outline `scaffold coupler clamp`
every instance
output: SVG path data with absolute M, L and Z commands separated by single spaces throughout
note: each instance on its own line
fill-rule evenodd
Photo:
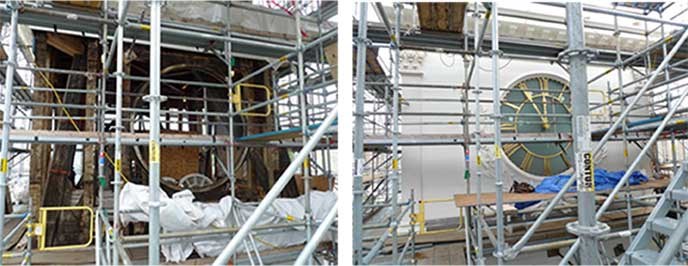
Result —
M 148 8 L 150 8 L 150 3 L 154 1 L 159 2 L 160 2 L 161 6 L 162 7 L 166 7 L 167 3 L 167 0 L 154 0 L 150 1 L 144 1 L 144 6 Z
M 497 55 L 498 57 L 502 57 L 503 55 L 503 51 L 499 50 L 490 50 L 489 52 L 489 56 Z
M 502 258 L 507 261 L 515 258 L 519 255 L 520 251 L 520 249 L 518 250 L 513 249 L 515 248 L 509 247 L 503 251 L 503 256 Z
M 373 44 L 372 40 L 368 39 L 369 38 L 365 38 L 359 37 L 358 36 L 353 39 L 357 42 L 354 43 L 357 45 L 360 43 L 362 43 L 367 46 L 371 46 Z
M 496 250 L 493 252 L 493 256 L 496 258 L 502 258 L 503 260 L 507 260 L 508 258 L 508 251 L 511 250 L 511 249 L 508 244 L 509 243 L 503 243 L 502 251 Z
M 605 223 L 598 222 L 593 226 L 584 226 L 580 225 L 578 221 L 574 221 L 576 222 L 571 222 L 566 225 L 566 228 L 569 233 L 576 235 L 580 237 L 589 237 L 597 239 L 610 231 L 610 226 Z
M 150 101 L 155 100 L 161 103 L 167 101 L 168 97 L 163 95 L 145 95 L 147 96 L 143 96 L 142 99 L 147 102 L 152 102 Z
M 582 55 L 586 57 L 586 61 L 590 61 L 596 57 L 600 55 L 598 50 L 590 49 L 567 49 L 558 54 L 557 59 L 560 63 L 567 64 L 570 60 L 570 58 L 576 56 L 580 56 Z

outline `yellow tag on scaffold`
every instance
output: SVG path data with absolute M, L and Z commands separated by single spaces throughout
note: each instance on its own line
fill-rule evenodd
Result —
M 154 163 L 159 163 L 160 161 L 160 149 L 159 144 L 157 141 L 153 140 L 151 140 L 149 144 L 149 162 Z

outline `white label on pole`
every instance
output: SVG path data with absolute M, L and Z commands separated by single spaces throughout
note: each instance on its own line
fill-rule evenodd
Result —
M 594 162 L 592 152 L 588 151 L 576 153 L 576 172 L 578 173 L 577 180 L 578 187 L 578 191 L 587 192 L 595 192 Z
M 590 120 L 588 115 L 580 115 L 576 117 L 576 128 L 577 128 L 575 136 L 576 138 L 578 149 L 582 151 L 591 150 L 591 137 L 590 124 Z

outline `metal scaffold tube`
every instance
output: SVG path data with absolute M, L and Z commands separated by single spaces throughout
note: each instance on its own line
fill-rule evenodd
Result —
M 124 0 L 119 2 L 118 3 L 118 14 L 117 27 L 114 36 L 119 39 L 118 35 L 122 34 L 123 39 L 124 26 L 126 21 L 126 15 L 128 11 L 129 5 L 129 1 Z M 113 58 L 115 51 L 115 45 L 111 46 L 106 58 L 103 64 L 103 70 L 104 74 L 109 73 L 109 67 Z M 107 12 L 109 11 L 105 8 L 106 20 L 107 18 Z M 102 25 L 107 26 L 107 22 Z
M 295 32 L 296 36 L 297 67 L 298 85 L 301 92 L 299 95 L 301 134 L 302 144 L 305 146 L 308 141 L 308 121 L 307 112 L 306 93 L 304 90 L 305 83 L 304 74 L 304 62 L 303 37 L 301 33 L 301 10 L 302 2 L 297 0 L 296 5 L 297 5 L 294 16 L 296 28 Z M 303 162 L 302 169 L 302 174 L 304 193 L 304 214 L 306 239 L 310 239 L 312 232 L 311 196 L 310 156 L 310 154 L 308 154 Z M 312 259 L 309 255 L 307 262 L 308 265 L 312 264 Z
M 353 257 L 354 264 L 358 264 L 362 263 L 363 255 L 363 243 L 362 239 L 363 229 L 363 192 L 362 177 L 364 169 L 365 160 L 364 155 L 364 119 L 365 113 L 364 108 L 366 64 L 366 54 L 367 22 L 368 2 L 359 2 L 359 23 L 358 34 L 355 39 L 356 47 L 356 86 L 355 90 L 354 133 L 354 169 L 353 186 L 352 190 L 353 194 L 353 240 Z
M 585 265 L 602 264 L 598 245 L 597 236 L 607 232 L 609 228 L 606 224 L 598 223 L 594 215 L 595 203 L 595 191 L 593 167 L 593 154 L 591 144 L 591 137 L 587 82 L 587 63 L 588 51 L 585 46 L 582 7 L 580 3 L 566 3 L 566 15 L 568 42 L 568 48 L 563 54 L 568 57 L 571 93 L 574 155 L 574 170 L 577 174 L 575 178 L 578 185 L 577 193 L 578 203 L 578 221 L 566 224 L 567 231 L 581 238 L 582 247 L 580 255 L 581 263 Z
M 464 162 L 464 179 L 466 187 L 466 194 L 471 194 L 470 155 L 470 148 L 471 140 L 469 130 L 469 96 L 468 89 L 470 85 L 471 72 L 476 63 L 474 59 L 471 63 L 466 55 L 462 55 L 464 68 L 464 87 L 467 89 L 463 89 L 461 95 L 463 99 L 459 98 L 458 102 L 463 104 L 463 114 L 462 118 L 458 123 L 462 126 L 463 140 L 463 144 L 462 146 L 464 154 L 463 158 Z M 472 235 L 472 207 L 464 207 L 464 219 L 463 224 L 465 235 L 465 245 L 470 248 L 465 248 L 467 261 L 467 265 L 472 265 L 473 261 L 473 251 L 471 239 Z M 463 41 L 463 50 L 468 50 L 469 44 L 468 35 L 465 35 Z M 467 8 L 464 13 L 464 25 L 467 25 Z M 478 42 L 478 38 L 474 38 L 474 41 Z M 469 31 L 466 27 L 464 30 Z M 477 24 L 476 20 L 473 24 Z M 469 63 L 471 68 L 469 71 Z
M 495 158 L 494 162 L 495 172 L 496 210 L 497 228 L 497 241 L 496 250 L 494 255 L 497 259 L 497 264 L 502 265 L 504 261 L 504 252 L 505 248 L 504 235 L 503 189 L 503 178 L 502 167 L 503 165 L 501 151 L 501 121 L 500 98 L 499 61 L 500 52 L 499 49 L 499 34 L 498 32 L 499 26 L 498 5 L 495 1 L 492 5 L 492 29 L 491 33 L 492 45 L 492 74 L 494 122 L 494 142 Z
M 148 265 L 159 265 L 160 244 L 159 242 L 160 228 L 160 148 L 159 144 L 160 138 L 160 107 L 161 103 L 160 86 L 160 75 L 161 25 L 161 10 L 162 0 L 151 0 L 150 13 L 151 26 L 150 29 L 150 73 L 149 94 L 146 99 L 149 103 L 150 129 L 149 134 L 149 208 L 149 230 Z
M 236 184 L 235 163 L 234 159 L 235 155 L 234 149 L 235 145 L 234 122 L 234 104 L 231 102 L 234 97 L 233 73 L 232 56 L 232 44 L 229 40 L 224 42 L 225 61 L 228 62 L 227 67 L 228 102 L 228 127 L 229 145 L 226 146 L 226 154 L 227 174 L 230 184 L 230 193 L 233 203 L 236 199 Z M 231 39 L 231 5 L 227 5 L 226 9 L 228 14 L 225 28 L 228 39 Z M 232 205 L 234 209 L 234 204 L 232 204 Z
M 10 31 L 9 39 L 8 62 L 5 73 L 5 81 L 3 90 L 4 102 L 3 108 L 2 133 L 2 144 L 0 152 L 0 229 L 4 228 L 5 222 L 5 210 L 7 180 L 9 173 L 8 157 L 10 142 L 10 132 L 12 123 L 11 119 L 12 109 L 12 101 L 13 85 L 17 55 L 18 15 L 18 3 L 15 1 L 9 1 L 7 4 L 11 12 Z M 4 241 L 0 241 L 0 251 L 5 251 L 5 246 Z M 2 258 L 0 258 L 0 265 L 3 264 Z
M 475 95 L 475 117 L 476 121 L 475 126 L 475 136 L 476 166 L 475 170 L 477 183 L 476 202 L 477 213 L 476 234 L 476 246 L 477 244 L 476 264 L 481 265 L 485 265 L 485 259 L 483 254 L 482 233 L 482 208 L 481 204 L 482 184 L 481 157 L 480 153 L 481 149 L 481 118 L 480 97 L 481 93 L 480 84 L 480 67 L 474 69 L 474 87 L 473 92 Z M 476 1 L 475 6 L 476 12 L 473 13 L 474 21 L 474 32 L 476 35 L 480 31 L 478 21 L 481 13 L 477 12 L 479 5 Z M 476 65 L 480 65 L 480 42 L 474 40 L 474 48 L 475 52 L 474 57 L 474 61 Z
M 278 179 L 248 219 L 243 224 L 240 229 L 223 250 L 213 263 L 215 266 L 226 265 L 229 260 L 245 237 L 249 235 L 255 225 L 261 217 L 271 206 L 275 199 L 279 196 L 281 192 L 291 179 L 308 155 L 313 149 L 337 117 L 338 108 L 335 106 L 330 112 L 326 118 L 314 133 L 305 146 L 301 149 L 287 168 Z
M 112 241 L 118 244 L 119 228 L 119 211 L 120 207 L 119 202 L 121 186 L 122 182 L 121 178 L 122 148 L 122 136 L 123 124 L 122 126 L 123 83 L 124 47 L 124 33 L 122 24 L 119 24 L 116 31 L 116 43 L 112 47 L 116 46 L 116 88 L 115 139 L 114 180 L 113 184 L 114 188 L 114 204 L 113 234 Z M 120 0 L 118 4 L 118 17 L 121 22 L 126 15 L 125 8 L 127 4 L 127 0 Z M 112 251 L 113 258 L 112 263 L 115 266 L 119 264 L 119 250 L 115 247 Z
M 97 112 L 97 117 L 98 145 L 99 149 L 98 154 L 97 178 L 98 194 L 98 205 L 95 217 L 96 230 L 95 235 L 96 246 L 95 255 L 95 263 L 99 266 L 102 264 L 111 264 L 108 262 L 102 263 L 104 259 L 102 249 L 103 235 L 101 215 L 104 213 L 104 201 L 103 196 L 106 182 L 105 179 L 105 149 L 106 139 L 104 135 L 104 116 L 105 110 L 99 109 Z M 103 72 L 100 78 L 100 89 L 97 100 L 101 106 L 105 106 L 106 100 L 107 75 L 105 74 L 106 68 L 104 64 L 101 66 Z M 103 23 L 100 42 L 102 49 L 101 59 L 107 56 L 108 44 L 107 40 L 108 36 L 108 25 Z M 104 1 L 102 9 L 104 16 L 107 16 L 108 2 Z
M 624 167 L 628 169 L 629 163 L 628 139 L 628 122 L 626 118 L 622 123 L 622 139 L 623 145 Z M 619 30 L 618 16 L 614 16 L 614 24 L 616 40 L 616 65 L 622 65 L 621 52 L 621 33 Z M 618 67 L 616 72 L 619 86 L 619 91 L 621 108 L 625 109 L 626 105 L 626 101 L 624 97 L 623 80 L 623 67 Z M 632 205 L 631 200 L 630 183 L 626 181 L 626 203 L 627 213 L 631 213 L 631 209 Z M 633 229 L 632 215 L 628 215 L 627 220 L 627 226 L 629 231 Z M 610 119 L 613 120 L 612 107 L 610 104 Z M 628 234 L 629 242 L 632 238 L 632 235 Z M 611 97 L 611 89 L 610 91 L 609 97 Z
M 392 206 L 391 223 L 390 227 L 393 228 L 391 233 L 392 241 L 392 257 L 393 261 L 398 261 L 398 229 L 396 217 L 399 212 L 399 204 L 398 199 L 399 195 L 399 133 L 399 109 L 400 105 L 399 98 L 400 89 L 399 85 L 400 79 L 400 33 L 401 21 L 402 3 L 394 3 L 395 13 L 395 17 L 394 32 L 391 45 L 393 45 L 393 74 L 392 101 L 392 166 L 391 181 L 392 185 L 391 192 L 391 202 Z

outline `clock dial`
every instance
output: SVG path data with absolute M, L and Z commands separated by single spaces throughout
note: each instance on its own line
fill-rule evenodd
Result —
M 532 75 L 517 80 L 503 96 L 500 107 L 503 115 L 501 126 L 502 133 L 511 134 L 517 133 L 524 138 L 537 136 L 539 138 L 555 137 L 559 133 L 570 133 L 572 129 L 570 114 L 571 110 L 570 103 L 570 93 L 568 84 L 559 78 L 549 75 Z M 571 168 L 572 157 L 572 147 L 571 142 L 543 142 L 539 143 L 523 142 L 521 143 L 506 143 L 502 145 L 503 152 L 515 166 L 528 173 L 540 176 L 547 176 L 559 174 Z

